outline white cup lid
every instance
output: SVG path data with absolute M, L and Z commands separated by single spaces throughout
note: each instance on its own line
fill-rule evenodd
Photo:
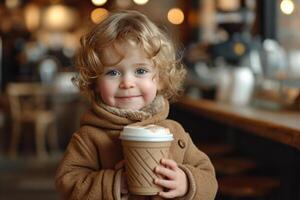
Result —
M 141 127 L 143 126 L 125 126 L 123 130 L 120 135 L 120 139 L 124 140 L 137 141 L 150 141 L 154 142 L 165 141 L 172 141 L 173 139 L 173 134 L 170 133 L 169 129 L 160 126 L 154 125 L 148 125 L 148 126 Z

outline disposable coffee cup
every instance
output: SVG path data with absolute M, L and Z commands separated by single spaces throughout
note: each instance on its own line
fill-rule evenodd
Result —
M 173 139 L 173 135 L 169 131 L 169 129 L 160 126 L 154 125 L 149 125 L 144 127 L 132 126 L 126 126 L 119 136 L 122 141 L 123 150 L 125 161 L 125 166 L 127 173 L 128 188 L 130 193 L 138 195 L 155 195 L 163 189 L 154 183 L 154 179 L 159 177 L 154 173 L 155 166 L 159 165 L 161 158 L 167 158 L 169 154 L 169 150 L 171 143 Z

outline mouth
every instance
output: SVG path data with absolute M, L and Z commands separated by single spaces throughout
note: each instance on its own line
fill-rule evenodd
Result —
M 128 96 L 118 96 L 114 98 L 121 99 L 130 99 L 134 98 L 141 97 L 141 95 L 132 95 Z

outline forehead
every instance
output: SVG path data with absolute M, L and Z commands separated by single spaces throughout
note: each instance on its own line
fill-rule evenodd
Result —
M 118 41 L 103 49 L 100 53 L 100 58 L 103 65 L 108 66 L 115 65 L 125 59 L 129 59 L 132 61 L 136 60 L 137 61 L 145 61 L 149 60 L 149 57 L 139 43 L 136 42 L 131 40 L 127 40 L 129 41 Z

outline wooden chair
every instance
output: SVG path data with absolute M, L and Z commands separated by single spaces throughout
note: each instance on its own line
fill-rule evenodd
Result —
M 20 142 L 21 133 L 25 133 L 23 124 L 28 123 L 34 123 L 35 135 L 36 151 L 39 158 L 44 157 L 48 155 L 46 148 L 46 141 L 47 131 L 49 131 L 48 137 L 49 141 L 50 147 L 54 148 L 58 148 L 56 129 L 55 116 L 53 111 L 46 109 L 46 102 L 48 90 L 38 84 L 32 83 L 9 83 L 6 91 L 8 98 L 10 108 L 12 123 L 12 132 L 10 148 L 10 154 L 12 157 L 16 157 L 18 152 L 18 146 Z

